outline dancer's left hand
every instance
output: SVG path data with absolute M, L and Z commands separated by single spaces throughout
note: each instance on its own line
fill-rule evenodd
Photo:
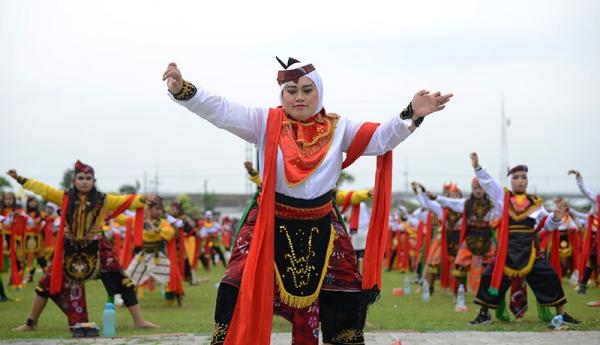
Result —
M 445 108 L 445 104 L 449 101 L 453 94 L 440 95 L 442 94 L 439 91 L 434 93 L 433 94 L 426 90 L 421 90 L 416 93 L 412 100 L 413 120 L 426 116 L 434 112 L 439 111 Z

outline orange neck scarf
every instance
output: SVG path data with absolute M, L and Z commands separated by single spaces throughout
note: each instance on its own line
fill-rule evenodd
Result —
M 325 115 L 321 112 L 303 122 L 297 121 L 283 115 L 281 132 L 279 138 L 279 143 L 283 155 L 285 176 L 288 186 L 293 187 L 305 181 L 316 169 L 324 159 L 332 142 L 338 117 Z

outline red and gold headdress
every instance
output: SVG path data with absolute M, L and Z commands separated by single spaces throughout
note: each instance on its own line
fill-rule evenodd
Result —
M 90 166 L 81 162 L 82 161 L 77 160 L 76 164 L 75 162 L 74 173 L 75 175 L 79 173 L 84 173 L 91 174 L 93 177 L 95 173 L 93 168 Z

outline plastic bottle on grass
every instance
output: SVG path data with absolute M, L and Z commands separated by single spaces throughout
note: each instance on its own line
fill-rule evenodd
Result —
M 403 290 L 404 288 L 404 293 L 405 295 L 409 295 L 410 293 L 410 281 L 408 276 L 405 276 L 404 279 L 404 285 Z
M 430 288 L 429 283 L 427 279 L 423 279 L 422 290 L 422 298 L 424 302 L 429 302 L 430 298 Z
M 102 319 L 103 319 L 102 328 L 102 337 L 115 337 L 116 335 L 115 314 L 114 303 L 106 303 Z
M 580 271 L 576 270 L 572 272 L 571 276 L 569 281 L 571 285 L 576 286 L 578 286 L 579 278 L 579 272 Z
M 455 308 L 456 311 L 461 312 L 467 311 L 467 307 L 465 303 L 465 292 L 464 285 L 460 283 L 457 294 L 457 298 Z
M 558 314 L 559 315 L 554 316 L 550 322 L 550 325 L 556 330 L 560 330 L 563 323 L 563 319 L 562 315 Z

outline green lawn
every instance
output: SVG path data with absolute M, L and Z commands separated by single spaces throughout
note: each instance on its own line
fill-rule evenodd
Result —
M 392 296 L 392 288 L 402 286 L 404 275 L 397 272 L 385 272 L 383 276 L 384 282 L 384 289 L 381 297 L 370 309 L 367 322 L 367 331 L 387 330 L 416 331 L 480 330 L 485 331 L 547 331 L 546 324 L 538 320 L 533 293 L 529 293 L 530 309 L 525 318 L 515 322 L 505 322 L 495 321 L 492 325 L 473 327 L 467 322 L 475 317 L 478 309 L 471 301 L 473 296 L 467 295 L 469 311 L 464 313 L 455 312 L 453 306 L 453 296 L 447 292 L 440 292 L 438 288 L 429 303 L 423 303 L 420 294 L 415 293 L 416 285 L 411 285 L 412 292 L 409 296 L 397 297 Z M 186 296 L 183 308 L 165 305 L 159 292 L 147 293 L 140 302 L 145 316 L 148 320 L 160 324 L 161 328 L 157 330 L 142 330 L 134 329 L 128 311 L 122 308 L 117 310 L 118 336 L 125 336 L 164 333 L 210 333 L 212 329 L 212 320 L 216 290 L 215 286 L 219 281 L 223 271 L 223 267 L 215 267 L 208 276 L 210 280 L 197 286 L 185 285 Z M 29 284 L 21 291 L 8 290 L 9 297 L 21 300 L 0 304 L 0 339 L 23 338 L 64 338 L 70 336 L 66 323 L 66 318 L 53 302 L 49 302 L 40 319 L 38 331 L 23 333 L 11 332 L 12 327 L 17 326 L 27 318 L 34 286 Z M 571 286 L 565 283 L 564 287 L 568 298 L 567 311 L 584 323 L 570 328 L 576 330 L 600 330 L 600 308 L 586 307 L 585 302 L 600 299 L 600 289 L 590 287 L 587 295 L 577 295 Z M 106 299 L 106 294 L 100 280 L 87 283 L 88 307 L 91 321 L 101 323 L 103 305 Z M 274 331 L 290 332 L 290 325 L 281 318 L 276 317 L 274 323 Z M 5 283 L 9 279 L 5 273 L 2 278 Z M 199 276 L 207 276 L 203 271 L 199 271 Z

